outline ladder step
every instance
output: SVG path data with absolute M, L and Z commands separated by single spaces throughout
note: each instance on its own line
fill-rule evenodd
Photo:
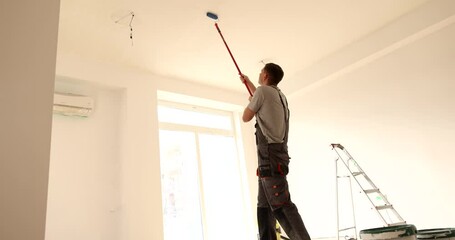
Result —
M 349 228 L 339 229 L 339 232 L 348 230 L 357 228 L 355 227 L 347 227 Z
M 365 173 L 363 172 L 352 172 L 352 175 L 355 176 L 361 175 Z
M 364 191 L 366 194 L 375 193 L 379 192 L 379 189 L 366 189 L 368 190 L 364 190 Z
M 349 178 L 352 176 L 348 175 L 345 175 L 341 176 L 337 176 L 337 178 Z
M 388 224 L 388 226 L 396 226 L 405 225 L 406 223 L 406 221 L 401 221 L 403 222 L 399 222 Z
M 391 205 L 384 205 L 382 206 L 376 206 L 375 208 L 378 210 L 393 209 L 393 206 Z

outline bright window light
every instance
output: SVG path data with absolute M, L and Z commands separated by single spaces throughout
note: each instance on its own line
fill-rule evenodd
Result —
M 247 211 L 249 203 L 245 200 L 244 191 L 246 183 L 246 177 L 242 175 L 235 134 L 234 116 L 233 112 L 198 107 L 168 102 L 160 102 L 158 109 L 160 148 L 161 181 L 162 189 L 164 232 L 164 240 L 178 240 L 182 239 L 203 240 L 215 239 L 220 240 L 232 240 L 232 234 L 225 234 L 226 225 L 234 230 L 239 239 L 254 239 L 255 233 L 251 229 Z
M 191 111 L 192 110 L 179 109 L 174 107 L 162 106 L 158 106 L 158 118 L 160 122 L 179 124 L 220 129 L 227 130 L 232 130 L 232 116 L 228 115 L 201 112 Z

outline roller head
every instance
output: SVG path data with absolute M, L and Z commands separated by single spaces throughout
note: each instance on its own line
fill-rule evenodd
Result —
M 207 12 L 206 16 L 207 14 L 207 18 L 208 17 L 216 21 L 218 20 L 218 18 L 217 14 L 211 12 Z

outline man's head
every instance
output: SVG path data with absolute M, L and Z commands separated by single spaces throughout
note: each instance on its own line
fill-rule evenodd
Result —
M 272 63 L 267 63 L 261 71 L 259 79 L 259 84 L 264 84 L 267 79 L 267 85 L 278 85 L 278 84 L 282 79 L 284 75 L 284 73 L 282 69 L 279 65 Z
M 274 63 L 267 63 L 261 71 L 261 72 L 259 76 L 259 84 L 264 85 L 262 84 L 272 85 L 276 86 L 283 78 L 284 74 L 283 69 L 278 65 Z M 266 81 L 268 82 L 266 84 L 265 80 Z

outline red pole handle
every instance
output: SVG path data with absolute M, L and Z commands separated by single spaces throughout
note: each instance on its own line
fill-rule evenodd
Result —
M 217 24 L 218 23 L 215 23 L 215 27 L 216 27 L 225 45 L 234 63 L 238 71 L 238 73 L 241 77 L 242 74 L 241 71 L 238 66 L 235 60 L 233 55 L 230 50 L 222 34 L 220 29 Z M 253 95 L 249 87 L 248 86 L 246 81 L 242 82 L 244 83 L 251 97 Z

